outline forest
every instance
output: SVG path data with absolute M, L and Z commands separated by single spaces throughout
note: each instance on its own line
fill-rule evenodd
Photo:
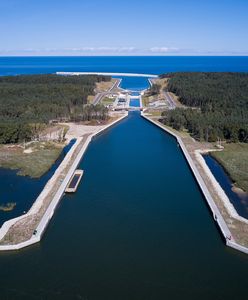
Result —
M 186 107 L 163 112 L 161 122 L 170 126 L 178 130 L 187 129 L 192 136 L 197 139 L 212 142 L 216 141 L 220 139 L 230 142 L 248 142 L 248 73 L 195 73 L 182 73 L 162 74 L 161 78 L 169 77 L 168 83 L 166 90 L 175 94 L 179 97 L 179 101 Z
M 31 140 L 35 133 L 39 128 L 53 120 L 60 121 L 81 120 L 102 119 L 106 119 L 108 114 L 107 110 L 101 105 L 94 106 L 87 104 L 87 99 L 89 95 L 94 95 L 94 91 L 96 82 L 105 81 L 110 81 L 112 77 L 104 76 L 60 76 L 52 75 L 32 75 L 4 76 L 0 77 L 0 144 L 10 143 L 14 143 Z

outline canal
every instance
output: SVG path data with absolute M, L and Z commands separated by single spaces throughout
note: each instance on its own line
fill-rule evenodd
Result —
M 128 118 L 94 139 L 90 145 L 79 167 L 84 170 L 84 176 L 76 193 L 64 197 L 41 243 L 16 253 L 0 253 L 0 261 L 1 279 L 0 283 L 1 299 L 105 299 L 109 300 L 124 299 L 202 299 L 246 299 L 248 282 L 248 257 L 225 246 L 208 210 L 203 197 L 180 150 L 172 137 L 142 118 L 138 112 L 130 112 Z

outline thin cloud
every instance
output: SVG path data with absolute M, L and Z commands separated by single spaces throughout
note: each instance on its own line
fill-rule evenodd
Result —
M 90 55 L 95 54 L 152 54 L 161 53 L 159 54 L 174 52 L 179 51 L 179 48 L 161 47 L 141 48 L 137 48 L 132 46 L 126 47 L 112 47 L 104 46 L 96 47 L 92 47 L 86 46 L 88 47 L 77 47 L 58 49 L 60 48 L 54 48 L 34 49 L 30 48 L 26 49 L 4 50 L 0 50 L 0 55 L 11 54 L 15 55 L 18 54 L 22 55 L 34 53 L 35 55 L 42 54 L 48 55 L 49 54 L 54 54 L 58 53 L 59 54 L 63 53 L 68 55 L 73 54 L 82 55 L 86 54 Z
M 174 52 L 178 52 L 179 50 L 178 48 L 170 47 L 153 47 L 147 50 L 151 51 L 149 52 L 156 53 L 163 53 Z
M 132 46 L 114 47 L 104 46 L 96 47 L 86 46 L 84 47 L 60 48 L 46 48 L 38 49 L 34 48 L 18 49 L 0 49 L 0 56 L 39 56 L 46 56 L 50 55 L 54 56 L 59 55 L 71 56 L 75 55 L 76 56 L 111 55 L 115 56 L 122 55 L 132 55 L 136 56 L 141 55 L 149 55 L 153 56 L 158 55 L 198 55 L 196 56 L 203 55 L 212 56 L 216 55 L 219 56 L 223 55 L 238 56 L 247 55 L 248 51 L 240 51 L 230 50 L 226 51 L 214 50 L 211 51 L 207 50 L 181 49 L 174 47 L 158 47 L 156 46 L 148 48 L 139 48 Z

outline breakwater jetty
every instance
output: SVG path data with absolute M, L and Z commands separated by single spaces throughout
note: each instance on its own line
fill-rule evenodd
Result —
M 52 177 L 47 183 L 43 190 L 34 203 L 30 210 L 24 215 L 5 222 L 0 229 L 0 251 L 5 251 L 18 250 L 36 243 L 40 241 L 50 221 L 53 216 L 58 205 L 76 169 L 88 147 L 88 146 L 93 138 L 122 120 L 127 117 L 128 113 L 126 113 L 112 122 L 104 126 L 100 129 L 92 134 L 88 134 L 84 137 L 79 137 L 65 157 L 64 159 Z M 52 199 L 45 209 L 47 197 L 52 192 Z M 63 173 L 67 174 L 62 178 Z M 40 210 L 44 213 L 39 214 Z M 56 187 L 54 191 L 54 187 Z
M 124 77 L 141 77 L 154 78 L 158 78 L 158 75 L 152 74 L 148 74 L 130 73 L 118 73 L 100 72 L 56 72 L 57 75 L 69 76 L 82 75 L 97 75 L 108 76 L 119 77 L 117 76 Z
M 141 116 L 147 120 L 160 128 L 171 135 L 176 139 L 193 174 L 201 190 L 212 213 L 214 220 L 218 226 L 222 234 L 226 244 L 228 246 L 244 253 L 248 255 L 248 248 L 243 246 L 236 242 L 221 213 L 215 202 L 212 197 L 207 187 L 196 166 L 184 144 L 181 138 L 176 134 L 167 128 L 152 119 L 146 115 L 142 111 Z

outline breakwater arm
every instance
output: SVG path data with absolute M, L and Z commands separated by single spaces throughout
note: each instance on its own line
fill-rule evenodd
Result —
M 109 76 L 113 76 L 136 77 L 143 77 L 152 78 L 156 78 L 159 76 L 157 75 L 151 74 L 147 74 L 129 73 L 118 73 L 100 72 L 56 72 L 57 75 L 71 76 L 78 75 L 98 75 Z

